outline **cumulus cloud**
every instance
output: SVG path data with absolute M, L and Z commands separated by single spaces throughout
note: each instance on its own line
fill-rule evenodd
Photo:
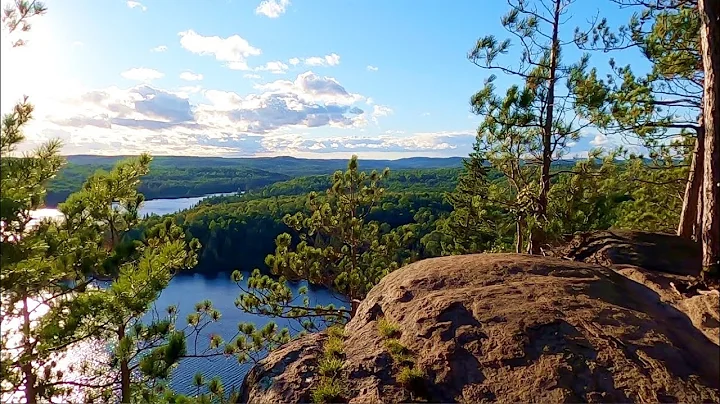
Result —
M 329 54 L 331 55 L 327 55 L 320 57 L 311 57 L 304 59 L 305 65 L 310 66 L 337 66 L 340 62 L 340 56 L 334 53 Z
M 381 105 L 374 105 L 373 108 L 372 116 L 372 120 L 376 123 L 378 123 L 378 118 L 383 116 L 387 116 L 393 113 L 393 111 L 390 107 Z
M 147 82 L 164 77 L 164 74 L 154 69 L 147 68 L 141 67 L 143 68 L 133 68 L 121 73 L 121 77 L 131 80 L 138 81 Z
M 263 0 L 257 7 L 254 12 L 259 15 L 263 15 L 269 18 L 276 18 L 285 13 L 287 8 L 290 4 L 290 0 Z
M 286 73 L 289 68 L 288 64 L 278 61 L 271 61 L 262 66 L 255 68 L 256 71 L 268 71 L 275 74 L 282 74 Z
M 379 68 L 375 66 L 369 65 L 365 68 L 369 71 L 371 71 L 375 72 L 379 70 Z
M 164 45 L 160 45 L 151 49 L 151 52 L 164 52 L 168 50 L 168 47 Z
M 244 74 L 243 76 L 244 78 L 253 79 L 260 79 L 261 77 L 260 75 L 256 74 Z
M 594 138 L 594 139 L 589 142 L 591 144 L 595 146 L 601 146 L 607 143 L 608 143 L 608 138 L 606 135 L 597 133 Z
M 129 8 L 137 8 L 143 11 L 146 11 L 147 9 L 148 8 L 141 3 L 137 1 L 128 0 L 126 3 Z
M 336 80 L 330 77 L 318 75 L 311 71 L 308 71 L 297 76 L 294 81 L 284 80 L 279 80 L 270 83 L 257 85 L 256 88 L 271 93 L 287 93 L 294 94 L 301 98 L 310 102 L 321 102 L 340 105 L 349 105 L 366 99 L 362 95 L 350 93 Z
M 290 60 L 289 58 L 289 63 L 294 66 L 298 65 L 301 61 L 299 58 L 291 58 Z
M 261 55 L 261 50 L 250 45 L 249 42 L 238 35 L 234 35 L 224 38 L 217 36 L 203 36 L 192 30 L 188 30 L 179 33 L 181 46 L 185 49 L 193 53 L 201 55 L 213 55 L 218 61 L 225 62 L 228 68 L 236 70 L 249 70 L 246 60 L 247 57 Z
M 105 141 L 109 136 L 121 144 L 115 148 L 130 152 L 140 145 L 153 145 L 153 152 L 178 153 L 177 145 L 186 144 L 187 148 L 182 154 L 198 154 L 196 147 L 202 147 L 213 152 L 228 155 L 241 149 L 249 153 L 275 153 L 262 138 L 277 137 L 288 131 L 321 127 L 348 128 L 362 126 L 366 119 L 365 112 L 353 103 L 364 98 L 350 93 L 334 79 L 306 72 L 293 81 L 278 80 L 259 87 L 260 92 L 245 95 L 219 90 L 202 90 L 199 86 L 182 88 L 174 91 L 164 90 L 145 84 L 125 89 L 115 87 L 84 92 L 63 100 L 64 111 L 43 117 L 56 133 L 62 133 L 72 145 L 92 143 L 93 147 L 111 147 Z M 188 96 L 195 93 L 202 93 L 203 101 L 191 103 Z M 169 137 L 168 144 L 158 141 L 165 137 Z M 80 133 L 88 134 L 87 138 L 78 137 Z
M 475 139 L 475 135 L 472 131 L 462 132 L 425 132 L 406 134 L 388 131 L 374 136 L 339 136 L 307 139 L 296 135 L 283 135 L 266 137 L 262 139 L 262 145 L 270 152 L 276 154 L 291 151 L 293 155 L 301 155 L 321 153 L 335 154 L 350 153 L 363 153 L 363 155 L 371 155 L 375 153 L 391 153 L 395 154 L 410 153 L 414 155 L 466 155 Z
M 178 76 L 183 80 L 190 81 L 198 81 L 203 80 L 203 75 L 194 73 L 192 72 L 186 71 L 182 73 Z

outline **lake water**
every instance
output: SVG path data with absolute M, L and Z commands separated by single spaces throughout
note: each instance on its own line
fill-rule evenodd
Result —
M 211 335 L 218 334 L 228 341 L 237 333 L 239 323 L 252 322 L 259 328 L 265 326 L 271 319 L 246 313 L 235 307 L 235 301 L 241 291 L 231 279 L 229 273 L 220 273 L 213 276 L 197 274 L 185 274 L 175 277 L 161 295 L 156 303 L 156 309 L 162 314 L 167 306 L 174 305 L 178 307 L 178 327 L 185 327 L 187 315 L 193 311 L 196 303 L 209 299 L 222 315 L 221 320 L 204 328 L 197 348 L 206 347 Z M 190 358 L 183 360 L 173 374 L 171 385 L 178 392 L 191 394 L 196 391 L 192 384 L 193 376 L 200 371 L 208 380 L 214 376 L 220 376 L 224 383 L 226 391 L 230 391 L 232 387 L 239 388 L 245 375 L 251 366 L 251 363 L 239 364 L 236 358 L 219 356 L 212 358 Z M 151 214 L 165 215 L 192 207 L 205 197 L 147 200 L 140 211 L 140 215 Z M 332 303 L 338 306 L 348 306 L 336 298 L 327 289 L 311 287 L 308 292 L 311 306 L 318 304 L 326 305 Z M 37 218 L 58 216 L 59 212 L 54 209 L 43 209 L 35 213 Z M 297 324 L 281 319 L 275 319 L 280 329 L 290 325 L 297 329 Z M 295 293 L 304 283 L 299 283 L 291 286 Z M 193 341 L 188 341 L 188 352 L 193 353 Z M 245 273 L 245 280 L 250 275 Z

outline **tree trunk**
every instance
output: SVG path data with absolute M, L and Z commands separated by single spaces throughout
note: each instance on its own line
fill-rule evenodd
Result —
M 524 241 L 523 238 L 524 225 L 523 224 L 524 221 L 522 217 L 518 217 L 516 221 L 516 243 L 515 247 L 516 253 L 521 253 L 522 251 Z
M 701 217 L 702 209 L 701 191 L 703 179 L 704 159 L 704 135 L 703 116 L 701 115 L 694 148 L 686 186 L 680 220 L 677 231 L 677 235 L 686 239 L 699 240 L 699 218 Z
M 121 403 L 126 404 L 131 402 L 131 389 L 130 370 L 128 360 L 129 359 L 125 357 L 120 357 L 120 367 L 121 389 Z M 125 336 L 125 328 L 122 324 L 118 330 L 118 344 Z
M 559 50 L 559 40 L 558 42 L 560 20 L 561 0 L 553 0 L 555 4 L 553 22 L 553 30 L 551 42 L 549 74 L 548 83 L 548 91 L 546 101 L 547 108 L 542 137 L 543 149 L 542 156 L 541 187 L 538 201 L 537 224 L 532 228 L 529 252 L 532 254 L 536 254 L 540 253 L 541 244 L 545 241 L 546 236 L 543 228 L 539 223 L 547 217 L 548 199 L 548 195 L 551 183 L 550 178 L 550 171 L 552 160 L 552 140 L 554 125 L 554 105 L 556 74 Z
M 31 329 L 31 325 L 30 312 L 28 306 L 28 299 L 26 295 L 23 299 L 22 315 L 23 313 L 23 331 L 24 363 L 22 363 L 21 367 L 24 378 L 24 392 L 27 404 L 36 404 L 37 402 L 36 378 L 32 366 L 32 358 L 33 346 L 30 335 Z
M 704 70 L 704 122 L 705 132 L 704 152 L 703 211 L 702 217 L 701 240 L 703 251 L 703 279 L 711 277 L 717 279 L 720 272 L 720 204 L 718 200 L 720 193 L 720 44 L 720 0 L 699 0 L 698 7 L 702 21 L 701 34 L 701 45 Z

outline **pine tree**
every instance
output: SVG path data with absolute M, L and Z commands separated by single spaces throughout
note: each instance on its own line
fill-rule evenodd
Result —
M 581 80 L 583 84 L 578 86 L 579 113 L 591 120 L 606 133 L 640 138 L 642 146 L 650 149 L 652 157 L 669 170 L 687 178 L 680 218 L 677 224 L 677 234 L 683 237 L 697 239 L 699 232 L 699 219 L 705 130 L 702 116 L 704 72 L 700 52 L 700 23 L 697 0 L 664 0 L 648 2 L 643 0 L 611 0 L 621 6 L 638 8 L 639 12 L 633 15 L 628 25 L 613 31 L 606 20 L 601 20 L 595 27 L 592 35 L 583 32 L 576 34 L 576 41 L 581 47 L 608 52 L 625 52 L 636 49 L 653 65 L 650 71 L 640 75 L 635 74 L 630 66 L 619 66 L 612 58 L 610 62 L 611 73 L 604 79 L 598 78 L 596 69 L 592 69 Z M 684 167 L 689 166 L 689 170 L 675 170 L 677 166 Z
M 469 59 L 478 66 L 522 80 L 524 85 L 512 85 L 502 97 L 498 96 L 493 83 L 496 77 L 492 74 L 486 81 L 485 87 L 472 97 L 471 103 L 474 113 L 486 117 L 478 132 L 478 148 L 492 165 L 504 173 L 517 193 L 516 198 L 518 235 L 523 235 L 525 225 L 531 228 L 527 251 L 539 254 L 542 244 L 549 241 L 546 232 L 550 190 L 552 183 L 551 165 L 567 148 L 568 143 L 578 138 L 581 130 L 587 125 L 576 124 L 572 98 L 568 88 L 563 88 L 559 81 L 569 77 L 574 70 L 582 70 L 587 63 L 587 58 L 583 58 L 576 66 L 562 64 L 562 47 L 568 43 L 562 41 L 560 30 L 571 3 L 563 0 L 534 1 L 510 1 L 511 9 L 502 21 L 503 27 L 516 37 L 521 46 L 520 62 L 513 68 L 499 62 L 498 57 L 509 52 L 511 40 L 499 42 L 493 35 L 479 39 L 469 54 Z
M 344 323 L 353 316 L 358 305 L 370 289 L 386 275 L 400 266 L 405 258 L 398 254 L 408 240 L 397 233 L 382 233 L 380 224 L 366 219 L 372 208 L 377 205 L 384 193 L 379 184 L 390 172 L 386 169 L 382 174 L 375 171 L 369 174 L 359 171 L 357 156 L 352 156 L 346 171 L 337 171 L 332 177 L 332 187 L 323 195 L 309 193 L 307 203 L 309 214 L 299 212 L 294 215 L 286 215 L 284 221 L 291 228 L 298 232 L 299 242 L 293 249 L 293 237 L 286 233 L 277 237 L 275 254 L 267 256 L 266 264 L 279 279 L 274 279 L 255 270 L 244 288 L 239 272 L 232 274 L 243 292 L 236 302 L 237 306 L 247 312 L 298 320 L 305 331 L 317 330 L 317 321 L 328 323 Z M 323 306 L 311 307 L 307 295 L 307 288 L 301 288 L 299 296 L 295 296 L 285 281 L 305 280 L 313 284 L 324 285 L 350 301 L 351 309 Z M 269 329 L 266 335 L 277 336 L 277 328 Z

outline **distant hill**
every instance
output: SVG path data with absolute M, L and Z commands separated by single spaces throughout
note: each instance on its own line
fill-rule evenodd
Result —
M 182 156 L 155 156 L 152 161 L 150 172 L 141 182 L 139 189 L 148 199 L 194 197 L 208 194 L 255 190 L 276 183 L 300 177 L 331 174 L 335 171 L 346 169 L 347 159 L 307 159 L 284 156 L 277 157 L 237 158 Z M 83 182 L 97 170 L 108 170 L 119 161 L 133 156 L 116 156 L 72 155 L 66 156 L 68 163 L 50 183 L 46 200 L 47 206 L 54 206 L 66 199 L 68 195 L 80 189 Z M 413 157 L 395 160 L 360 160 L 361 170 L 382 170 L 387 167 L 392 171 L 461 168 L 463 159 L 458 157 L 440 158 Z
M 347 166 L 347 159 L 309 159 L 286 156 L 270 157 L 243 158 L 203 157 L 189 156 L 155 156 L 153 160 L 153 166 L 174 167 L 178 168 L 187 167 L 237 167 L 250 168 L 294 176 L 298 176 L 330 173 Z M 370 170 L 389 168 L 393 170 L 403 169 L 452 168 L 461 166 L 463 158 L 459 157 L 438 158 L 420 157 L 413 157 L 394 160 L 386 160 L 360 159 L 361 168 Z M 72 164 L 85 165 L 110 166 L 121 160 L 132 156 L 67 155 L 68 162 Z

